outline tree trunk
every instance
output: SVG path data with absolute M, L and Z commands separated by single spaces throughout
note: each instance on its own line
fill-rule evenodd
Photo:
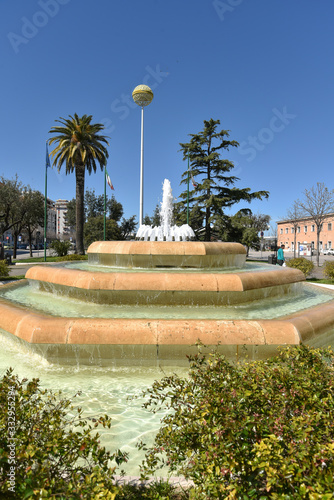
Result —
M 210 207 L 207 207 L 206 210 L 206 216 L 205 233 L 205 241 L 210 241 L 211 239 L 211 228 L 209 220 L 210 218 Z
M 14 239 L 13 254 L 13 259 L 16 259 L 17 255 L 17 235 L 18 234 L 14 233 Z
M 320 236 L 321 226 L 317 226 L 317 256 L 316 260 L 318 268 L 319 266 L 319 261 L 320 249 L 319 244 L 320 246 Z
M 84 195 L 85 173 L 85 165 L 76 165 L 75 169 L 76 179 L 76 250 L 78 255 L 84 255 L 85 253 L 83 237 L 84 221 Z
M 32 235 L 31 231 L 28 231 L 28 235 L 29 249 L 29 254 L 31 258 L 33 257 L 32 248 Z

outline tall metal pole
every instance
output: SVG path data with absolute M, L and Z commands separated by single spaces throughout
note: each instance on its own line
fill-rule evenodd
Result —
M 104 174 L 104 241 L 106 241 L 106 167 L 105 165 Z
M 143 180 L 144 158 L 144 106 L 142 106 L 141 109 L 141 151 L 140 172 L 140 207 L 139 220 L 139 224 L 142 225 L 143 223 Z
M 44 262 L 46 262 L 46 253 L 47 233 L 47 170 L 50 166 L 50 163 L 48 151 L 48 143 L 46 140 L 46 155 L 45 176 L 45 193 L 44 214 Z
M 188 162 L 187 179 L 187 223 L 189 226 L 189 174 L 190 176 L 189 167 L 189 149 L 188 152 Z
M 143 225 L 143 180 L 144 158 L 144 107 L 150 104 L 153 98 L 153 93 L 151 89 L 146 85 L 138 85 L 134 90 L 132 94 L 133 99 L 136 104 L 141 107 L 141 150 L 140 173 L 140 198 L 139 221 L 139 225 Z

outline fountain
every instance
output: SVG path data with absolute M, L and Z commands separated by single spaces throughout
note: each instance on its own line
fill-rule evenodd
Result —
M 152 241 L 179 241 L 188 240 L 195 238 L 195 235 L 191 227 L 187 223 L 179 227 L 175 225 L 172 226 L 173 206 L 173 196 L 170 181 L 165 178 L 163 186 L 163 199 L 161 203 L 160 220 L 160 226 L 154 227 L 147 225 L 141 225 L 137 233 L 136 238 L 137 240 Z
M 237 243 L 186 241 L 171 241 L 171 207 L 172 199 L 169 181 L 165 181 L 160 231 L 163 240 L 156 241 L 155 231 L 151 228 L 154 242 L 148 233 L 147 241 L 106 241 L 93 243 L 88 249 L 88 264 L 74 264 L 66 266 L 36 266 L 29 269 L 24 280 L 20 283 L 5 285 L 0 292 L 0 328 L 27 343 L 46 358 L 55 362 L 107 366 L 140 365 L 152 366 L 187 365 L 185 354 L 194 352 L 197 340 L 208 346 L 219 345 L 222 352 L 233 359 L 243 356 L 253 359 L 272 355 L 278 345 L 293 345 L 305 342 L 314 345 L 327 345 L 332 342 L 334 327 L 333 295 L 328 291 L 319 291 L 317 287 L 304 283 L 304 274 L 295 269 L 245 264 L 246 254 L 244 247 Z
M 127 395 L 137 395 L 161 375 L 160 368 L 166 373 L 176 370 L 183 374 L 188 366 L 186 355 L 196 351 L 195 343 L 199 340 L 207 346 L 216 346 L 233 361 L 239 358 L 257 359 L 273 355 L 278 345 L 306 343 L 317 346 L 333 344 L 334 334 L 334 295 L 329 291 L 321 291 L 315 286 L 305 283 L 304 275 L 296 269 L 246 263 L 246 251 L 242 245 L 234 243 L 187 241 L 187 232 L 179 238 L 171 230 L 171 192 L 169 183 L 165 183 L 159 241 L 152 231 L 145 240 L 95 242 L 88 248 L 88 263 L 75 263 L 62 266 L 42 265 L 31 267 L 22 281 L 0 287 L 0 336 L 3 354 L 0 360 L 0 371 L 12 365 L 20 377 L 39 377 L 43 387 L 60 389 L 69 396 L 80 389 L 82 394 L 79 404 L 91 415 L 102 412 L 112 416 L 113 428 L 102 436 L 104 445 L 113 450 L 119 447 L 131 453 L 127 473 L 134 474 L 141 458 L 134 446 L 140 438 L 149 443 L 159 425 L 159 416 L 147 415 L 139 405 L 127 401 Z

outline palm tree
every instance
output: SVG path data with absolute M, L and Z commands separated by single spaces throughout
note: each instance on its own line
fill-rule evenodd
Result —
M 96 162 L 100 165 L 101 171 L 106 164 L 108 156 L 108 152 L 104 144 L 109 145 L 106 136 L 98 134 L 104 127 L 102 124 L 91 124 L 92 116 L 84 115 L 80 118 L 76 113 L 73 118 L 70 114 L 69 119 L 61 118 L 55 121 L 61 123 L 61 126 L 53 126 L 49 132 L 50 133 L 58 134 L 48 141 L 50 145 L 55 142 L 57 145 L 51 153 L 53 160 L 53 165 L 57 167 L 59 172 L 64 162 L 66 167 L 66 175 L 75 171 L 76 179 L 76 245 L 78 254 L 84 254 L 83 232 L 84 222 L 84 195 L 85 171 L 87 168 L 88 173 L 96 172 Z

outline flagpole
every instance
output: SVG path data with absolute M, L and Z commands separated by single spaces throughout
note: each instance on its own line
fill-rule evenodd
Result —
M 187 223 L 189 226 L 189 149 L 188 151 L 188 162 L 187 179 Z
M 104 241 L 106 241 L 106 166 L 105 164 L 104 179 Z
M 46 156 L 45 175 L 45 194 L 44 213 L 44 262 L 46 262 L 46 243 L 47 237 L 46 239 L 47 233 L 47 169 L 49 164 L 48 147 L 48 141 L 46 141 Z

